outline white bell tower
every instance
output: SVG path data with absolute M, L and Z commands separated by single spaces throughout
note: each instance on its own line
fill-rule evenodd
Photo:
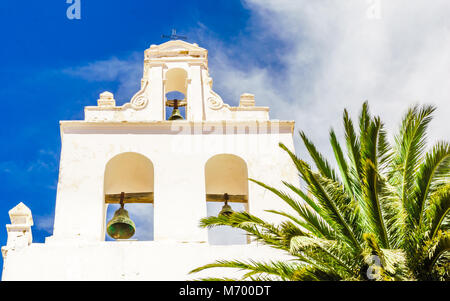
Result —
M 268 107 L 256 107 L 254 95 L 246 93 L 241 95 L 239 107 L 228 106 L 212 88 L 212 80 L 209 74 L 207 49 L 177 39 L 159 45 L 153 45 L 145 51 L 143 76 L 140 90 L 124 106 L 116 106 L 113 93 L 107 92 L 101 93 L 96 106 L 85 107 L 85 120 L 60 121 L 62 145 L 53 234 L 43 243 L 31 243 L 31 222 L 19 225 L 25 230 L 23 240 L 8 229 L 8 244 L 2 249 L 4 258 L 3 280 L 185 280 L 207 275 L 224 276 L 225 271 L 207 271 L 202 275 L 187 275 L 190 270 L 218 259 L 249 258 L 270 260 L 282 256 L 276 250 L 250 243 L 243 245 L 210 245 L 207 230 L 199 227 L 199 220 L 207 215 L 206 202 L 223 202 L 226 193 L 230 203 L 243 203 L 246 211 L 273 222 L 277 222 L 267 209 L 286 210 L 284 203 L 274 195 L 248 180 L 252 178 L 280 188 L 282 180 L 298 185 L 297 173 L 287 154 L 278 147 L 280 141 L 293 150 L 293 121 L 270 120 Z M 126 210 L 128 202 L 154 205 L 153 227 L 154 241 L 124 240 L 106 241 L 106 212 L 110 204 L 119 202 L 121 192 Z M 184 120 L 168 120 L 167 93 L 175 91 L 184 94 L 185 114 Z M 20 207 L 31 218 L 31 213 L 22 203 Z
M 153 45 L 145 51 L 143 78 L 141 80 L 141 89 L 132 98 L 130 102 L 121 107 L 115 107 L 115 103 L 110 93 L 101 96 L 97 107 L 85 107 L 86 121 L 104 121 L 108 120 L 125 121 L 161 121 L 166 120 L 166 93 L 177 90 L 185 95 L 187 104 L 186 111 L 186 120 L 198 122 L 209 120 L 268 120 L 269 107 L 255 107 L 254 97 L 251 93 L 242 95 L 239 107 L 231 107 L 223 102 L 222 98 L 211 89 L 213 81 L 209 74 L 208 65 L 208 53 L 206 49 L 200 47 L 196 44 L 192 44 L 179 40 L 173 40 L 160 45 Z

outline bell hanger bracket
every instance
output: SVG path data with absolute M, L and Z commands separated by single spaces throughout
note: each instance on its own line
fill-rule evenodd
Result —
M 227 193 L 223 194 L 206 194 L 206 201 L 211 202 L 224 202 L 224 199 L 226 202 L 243 203 L 247 203 L 248 201 L 248 197 L 245 195 L 231 195 Z
M 106 194 L 105 197 L 105 203 L 111 204 L 140 203 L 153 203 L 154 199 L 154 194 L 155 193 L 151 192 L 125 193 L 123 192 L 119 194 Z

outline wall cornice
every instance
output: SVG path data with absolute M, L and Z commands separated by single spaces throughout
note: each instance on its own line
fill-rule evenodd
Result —
M 210 121 L 190 121 L 184 120 L 182 121 L 110 121 L 99 122 L 79 121 L 60 121 L 61 134 L 119 134 L 123 133 L 138 134 L 187 134 L 191 135 L 200 134 L 204 135 L 213 134 L 264 134 L 268 134 L 293 133 L 295 122 L 291 121 L 270 120 L 266 121 L 256 120 L 232 120 Z

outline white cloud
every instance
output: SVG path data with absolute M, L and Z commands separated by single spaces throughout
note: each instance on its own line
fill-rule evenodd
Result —
M 63 69 L 63 73 L 85 79 L 89 81 L 101 81 L 118 82 L 119 85 L 117 91 L 114 91 L 116 101 L 118 102 L 118 105 L 129 101 L 132 96 L 140 89 L 140 80 L 142 76 L 143 62 L 143 52 L 134 52 L 124 59 L 120 59 L 113 57 L 105 60 L 101 60 L 89 63 L 83 66 L 69 68 Z M 96 100 L 93 100 L 94 105 Z
M 43 230 L 50 234 L 53 232 L 54 218 L 54 216 L 52 215 L 50 216 L 36 216 L 33 218 L 35 223 L 35 227 L 40 230 Z
M 271 118 L 284 119 L 294 119 L 298 128 L 303 130 L 331 157 L 331 150 L 328 144 L 328 130 L 332 126 L 340 133 L 342 110 L 346 107 L 355 118 L 364 100 L 368 100 L 373 113 L 381 116 L 391 134 L 396 131 L 403 113 L 413 104 L 435 104 L 438 108 L 429 133 L 432 139 L 449 139 L 449 129 L 446 116 L 450 116 L 450 2 L 445 0 L 428 1 L 424 0 L 407 1 L 403 0 L 380 1 L 380 19 L 370 18 L 370 7 L 378 1 L 338 0 L 311 1 L 303 0 L 290 1 L 249 0 L 245 1 L 253 14 L 249 23 L 250 33 L 234 45 L 223 45 L 202 27 L 197 33 L 205 42 L 210 51 L 210 65 L 216 89 L 220 91 L 225 100 L 231 99 L 236 101 L 241 92 L 255 93 L 257 104 L 271 106 Z M 240 52 L 246 52 L 247 57 L 274 55 L 279 64 L 279 68 L 244 61 Z

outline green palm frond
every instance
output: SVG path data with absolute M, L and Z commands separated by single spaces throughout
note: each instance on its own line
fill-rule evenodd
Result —
M 287 249 L 282 243 L 281 233 L 278 227 L 261 219 L 246 212 L 234 212 L 229 216 L 212 216 L 204 218 L 200 220 L 200 227 L 205 228 L 210 228 L 222 226 L 228 226 L 246 231 L 250 236 L 259 241 L 276 248 Z
M 376 171 L 376 168 L 372 162 L 367 158 L 364 165 L 364 180 L 363 185 L 364 201 L 361 205 L 364 213 L 364 225 L 368 232 L 376 233 L 379 240 L 383 247 L 389 248 L 389 242 L 388 233 L 383 215 L 382 205 L 380 199 L 380 192 L 382 189 L 380 186 L 380 180 Z
M 196 281 L 238 281 L 238 279 L 229 278 L 225 277 L 206 277 L 204 278 L 200 278 L 194 280 Z
M 267 276 L 273 275 L 274 276 L 280 277 L 281 280 L 293 280 L 295 272 L 305 266 L 297 263 L 291 263 L 279 261 L 260 262 L 253 260 L 244 261 L 240 260 L 218 260 L 216 262 L 199 267 L 189 272 L 190 274 L 199 272 L 207 269 L 216 268 L 231 268 L 246 272 L 243 275 L 240 280 L 244 280 L 250 278 L 250 277 Z
M 322 211 L 326 213 L 328 218 L 334 222 L 330 226 L 345 239 L 351 244 L 355 246 L 358 250 L 360 247 L 360 243 L 351 226 L 352 221 L 345 218 L 346 216 L 341 207 L 341 203 L 344 203 L 344 197 L 340 198 L 338 201 L 334 198 L 340 194 L 335 194 L 337 191 L 333 185 L 329 185 L 331 180 L 324 179 L 318 174 L 313 173 L 311 170 L 307 169 L 303 171 L 303 172 L 308 183 L 309 188 L 311 192 L 316 198 L 321 207 Z
M 296 226 L 292 222 L 288 221 L 283 221 L 280 225 L 280 231 L 282 234 L 282 242 L 285 246 L 290 248 L 292 238 L 295 237 L 309 235 L 303 231 Z
M 426 255 L 423 264 L 424 272 L 432 273 L 436 263 L 440 258 L 442 256 L 446 253 L 450 252 L 450 231 L 444 231 L 446 232 L 439 231 L 434 239 L 426 243 L 424 250 Z
M 319 268 L 315 266 L 306 266 L 301 269 L 297 270 L 294 275 L 293 279 L 297 281 L 332 281 L 349 280 L 347 279 L 342 279 L 341 275 L 337 274 L 334 270 L 324 269 Z
M 303 236 L 304 235 L 308 235 L 306 234 L 311 233 L 317 236 L 321 236 L 321 233 L 317 231 L 312 227 L 311 227 L 309 223 L 300 219 L 296 216 L 293 214 L 289 213 L 285 211 L 273 210 L 264 210 L 267 212 L 279 215 L 287 218 L 292 222 L 296 224 L 297 224 L 297 228 L 296 232 L 301 232 Z
M 316 202 L 309 196 L 305 193 L 299 188 L 287 182 L 283 181 L 282 182 L 282 183 L 296 194 L 302 199 L 318 214 L 322 216 L 322 211 Z M 263 186 L 264 184 L 263 183 L 256 181 L 254 182 L 257 183 L 261 183 Z
M 351 176 L 349 170 L 348 164 L 344 157 L 342 149 L 338 141 L 334 130 L 330 130 L 330 142 L 332 146 L 336 161 L 338 165 L 343 182 L 345 190 L 352 198 L 354 203 L 356 204 L 356 198 L 354 190 L 354 185 L 351 185 Z
M 436 236 L 442 225 L 446 217 L 450 216 L 450 184 L 447 184 L 438 191 L 433 194 L 430 201 L 430 205 L 426 211 L 427 220 L 429 224 L 430 239 L 432 239 Z
M 440 142 L 435 145 L 431 152 L 425 155 L 425 159 L 418 172 L 417 179 L 417 184 L 415 188 L 415 208 L 417 208 L 413 211 L 418 213 L 414 216 L 416 224 L 421 224 L 425 215 L 425 211 L 426 203 L 432 193 L 447 182 L 448 183 L 450 176 L 450 145 L 444 142 Z
M 336 205 L 334 201 L 327 193 L 327 189 L 321 185 L 321 180 L 325 179 L 316 173 L 313 173 L 307 163 L 297 158 L 297 156 L 290 151 L 284 144 L 280 144 L 280 147 L 286 151 L 294 162 L 303 180 L 307 183 L 309 191 L 314 195 L 320 206 L 319 212 L 318 212 L 337 233 L 342 233 L 347 240 L 357 248 L 360 248 L 358 240 L 348 222 L 343 216 L 342 213 Z M 335 193 L 335 190 L 330 191 Z
M 326 177 L 338 182 L 339 180 L 335 172 L 331 167 L 327 160 L 318 152 L 314 144 L 309 140 L 304 132 L 300 131 L 299 134 L 304 144 L 307 149 L 317 168 L 320 173 L 323 177 Z
M 365 240 L 366 249 L 363 253 L 364 259 L 366 264 L 370 266 L 376 262 L 372 262 L 374 255 L 380 261 L 376 265 L 379 273 L 378 280 L 389 280 L 385 273 L 386 261 L 384 254 L 378 243 L 378 239 L 376 237 L 373 233 L 365 233 L 363 236 L 364 242 Z
M 361 205 L 366 217 L 365 224 L 370 232 L 376 233 L 383 248 L 390 248 L 390 242 L 384 216 L 381 194 L 383 190 L 383 182 L 380 178 L 380 166 L 389 163 L 389 147 L 387 143 L 383 129 L 383 125 L 378 117 L 374 121 L 367 125 L 366 132 L 361 139 L 361 146 L 363 171 L 361 184 L 362 184 L 363 197 Z
M 335 211 L 323 210 L 328 213 L 330 217 L 336 214 L 338 218 L 337 222 L 343 225 L 343 232 L 355 246 L 359 250 L 360 246 L 362 234 L 362 229 L 358 223 L 357 214 L 359 211 L 357 206 L 345 192 L 342 186 L 330 179 L 321 177 L 316 174 L 318 182 L 324 190 L 329 199 L 335 207 Z M 326 205 L 322 203 L 324 207 Z M 327 206 L 331 206 L 326 203 Z
M 353 179 L 352 178 L 353 183 L 357 183 L 360 181 L 362 173 L 361 156 L 361 147 L 360 143 L 359 138 L 356 133 L 354 128 L 353 123 L 348 114 L 347 110 L 344 110 L 344 115 L 343 115 L 345 135 L 346 143 L 348 152 L 348 156 L 351 162 L 350 169 L 350 174 L 352 175 Z
M 306 223 L 305 228 L 314 233 L 318 236 L 321 237 L 331 238 L 335 237 L 335 232 L 326 221 L 323 217 L 322 213 L 320 209 L 317 205 L 312 203 L 314 206 L 314 208 L 310 208 L 303 204 L 293 199 L 286 194 L 272 187 L 260 182 L 253 179 L 249 179 L 253 182 L 267 189 L 275 194 L 285 201 Z M 303 192 L 302 196 L 309 199 Z M 291 187 L 288 183 L 287 186 Z M 316 209 L 316 211 L 313 210 Z
M 381 249 L 383 254 L 384 262 L 384 270 L 387 276 L 394 280 L 399 280 L 404 281 L 408 280 L 412 278 L 407 268 L 406 255 L 404 251 L 400 249 Z
M 441 224 L 441 228 L 443 231 L 450 230 L 450 215 L 448 214 L 447 213 L 443 220 Z
M 306 236 L 296 236 L 291 238 L 290 253 L 295 255 L 296 254 L 301 253 L 312 260 L 335 270 L 335 273 L 340 274 L 344 279 L 346 274 L 352 274 L 357 268 L 357 264 L 352 256 L 352 252 L 346 244 L 343 244 L 338 241 L 322 239 Z
M 380 191 L 380 199 L 381 209 L 383 213 L 383 218 L 387 232 L 389 241 L 390 248 L 397 249 L 401 247 L 405 239 L 406 232 L 405 229 L 405 222 L 407 218 L 403 205 L 400 199 L 395 196 L 396 192 L 394 187 L 391 187 L 387 179 L 379 175 L 379 179 L 382 183 Z
M 409 110 L 402 122 L 399 134 L 395 138 L 395 151 L 394 164 L 391 176 L 394 181 L 393 185 L 398 187 L 399 196 L 403 203 L 406 210 L 408 211 L 410 227 L 414 227 L 414 222 L 419 214 L 413 196 L 415 184 L 415 177 L 423 158 L 426 145 L 426 132 L 428 125 L 432 118 L 432 114 L 436 109 L 431 106 L 425 106 L 421 108 L 415 106 Z
M 366 100 L 363 104 L 359 119 L 359 125 L 361 137 L 361 140 L 365 133 L 367 133 L 369 127 L 371 123 L 371 116 L 368 103 Z

